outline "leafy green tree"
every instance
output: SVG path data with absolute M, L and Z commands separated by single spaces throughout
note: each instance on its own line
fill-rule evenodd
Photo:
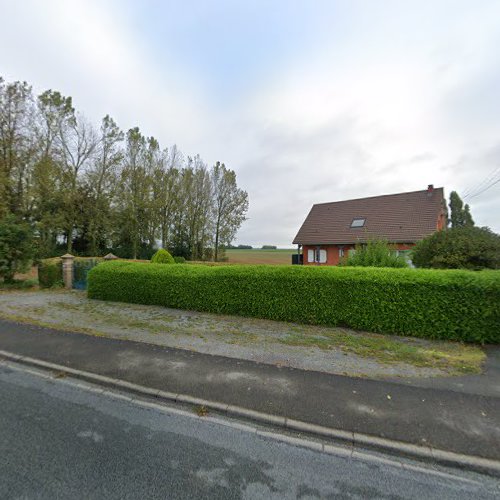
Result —
M 214 223 L 214 260 L 217 261 L 220 249 L 231 243 L 234 238 L 237 231 L 246 218 L 246 214 L 248 209 L 248 194 L 237 187 L 235 172 L 227 168 L 223 163 L 217 162 L 213 168 L 211 174 L 214 194 L 213 201 Z
M 197 154 L 194 158 L 188 157 L 186 166 L 182 169 L 178 183 L 176 211 L 172 216 L 172 222 L 169 247 L 175 255 L 181 256 L 193 260 L 202 260 L 210 258 L 209 252 L 212 241 L 212 205 L 213 193 L 210 175 L 205 164 Z
M 59 184 L 60 174 L 60 170 L 58 165 L 49 155 L 37 161 L 33 168 L 33 174 L 32 193 L 33 199 L 31 204 L 30 217 L 34 223 L 36 233 L 38 241 L 38 250 L 40 258 L 50 257 L 55 255 L 58 238 L 61 233 L 63 225 L 63 207 L 62 192 Z
M 350 266 L 373 267 L 393 267 L 398 268 L 409 267 L 405 259 L 402 255 L 398 255 L 396 249 L 385 240 L 377 239 L 371 239 L 365 244 L 357 244 L 354 251 L 340 264 Z
M 99 133 L 73 106 L 72 98 L 48 89 L 35 99 L 30 86 L 24 82 L 6 83 L 0 76 L 0 219 L 11 214 L 32 224 L 37 243 L 38 257 L 48 257 L 68 252 L 90 255 L 112 252 L 122 257 L 151 258 L 159 241 L 174 254 L 190 259 L 218 259 L 223 248 L 231 242 L 244 219 L 248 205 L 248 196 L 236 185 L 236 174 L 219 163 L 211 171 L 198 155 L 185 157 L 175 145 L 169 149 L 162 149 L 155 137 L 144 137 L 138 128 L 129 129 L 126 137 L 109 115 L 103 119 Z
M 186 182 L 185 189 L 187 202 L 185 206 L 188 246 L 190 253 L 190 258 L 194 260 L 203 260 L 211 258 L 211 254 L 207 255 L 212 242 L 212 215 L 211 211 L 212 195 L 212 186 L 209 172 L 206 165 L 198 154 L 192 158 L 188 157 L 188 165 L 186 170 L 189 174 L 184 177 Z
M 46 257 L 54 255 L 57 243 L 62 234 L 65 224 L 64 210 L 65 198 L 64 172 L 60 139 L 62 130 L 65 130 L 74 116 L 75 111 L 72 104 L 72 98 L 63 96 L 60 92 L 49 90 L 39 95 L 36 102 L 36 118 L 32 125 L 38 153 L 32 172 L 32 193 L 33 199 L 31 204 L 30 215 L 34 223 L 35 231 L 39 244 L 39 257 Z
M 163 153 L 163 162 L 157 166 L 154 172 L 154 179 L 156 207 L 159 217 L 159 227 L 162 246 L 164 248 L 168 247 L 170 243 L 170 239 L 173 222 L 176 212 L 181 203 L 179 195 L 181 175 L 184 159 L 182 154 L 175 144 L 169 150 L 167 147 Z
M 20 222 L 12 214 L 0 220 L 0 276 L 7 282 L 13 282 L 15 273 L 25 271 L 30 264 L 34 255 L 33 236 L 31 228 L 28 223 Z
M 144 218 L 148 203 L 149 181 L 146 175 L 144 163 L 144 155 L 146 144 L 146 139 L 141 133 L 137 126 L 127 132 L 126 143 L 126 149 L 124 159 L 124 165 L 121 173 L 120 192 L 120 224 L 122 228 L 122 240 L 130 243 L 132 258 L 137 260 L 141 244 L 141 222 Z
M 461 226 L 438 232 L 418 242 L 412 252 L 412 261 L 417 267 L 434 268 L 459 268 L 475 270 L 486 269 L 500 269 L 500 236 L 489 229 L 470 226 Z
M 149 189 L 145 196 L 145 200 L 144 211 L 142 215 L 141 224 L 142 239 L 150 248 L 154 248 L 156 244 L 156 238 L 160 236 L 159 227 L 161 223 L 159 196 L 159 189 L 156 183 L 156 175 L 159 170 L 165 170 L 165 153 L 161 150 L 159 142 L 153 137 L 146 138 L 146 145 L 143 154 L 143 162 Z
M 34 105 L 31 87 L 25 82 L 17 82 L 6 84 L 0 76 L 0 218 L 8 213 L 14 213 L 22 217 L 27 210 L 29 183 L 30 179 L 29 172 L 34 156 L 33 134 L 30 125 L 33 118 Z
M 464 206 L 463 202 L 460 197 L 456 191 L 452 191 L 450 194 L 450 200 L 449 204 L 450 210 L 450 217 L 449 222 L 452 228 L 455 228 L 465 226 L 474 226 L 474 222 L 471 215 L 469 205 L 467 204 Z
M 154 188 L 155 204 L 159 219 L 158 223 L 162 245 L 165 249 L 169 244 L 174 215 L 179 205 L 179 198 L 178 194 L 181 175 L 181 171 L 177 168 L 173 166 L 169 166 L 165 168 L 156 168 L 154 174 Z
M 470 212 L 470 208 L 468 204 L 464 204 L 463 220 L 464 226 L 466 226 L 471 227 L 475 225 L 474 221 Z

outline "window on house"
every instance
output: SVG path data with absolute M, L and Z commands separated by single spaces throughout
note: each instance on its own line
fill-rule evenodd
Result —
M 356 218 L 352 220 L 351 224 L 351 228 L 354 228 L 363 227 L 365 223 L 366 218 Z
M 340 247 L 342 248 L 339 248 L 339 256 L 340 258 L 344 257 L 344 248 Z
M 326 250 L 320 249 L 318 249 L 316 255 L 316 262 L 322 263 L 322 264 L 327 262 L 327 254 Z
M 309 263 L 322 263 L 322 264 L 327 262 L 327 251 L 323 249 L 319 249 L 313 250 L 314 249 L 309 249 L 308 251 L 308 255 L 307 259 Z

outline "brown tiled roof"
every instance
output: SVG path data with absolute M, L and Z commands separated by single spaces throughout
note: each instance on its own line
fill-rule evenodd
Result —
M 370 238 L 377 237 L 386 239 L 391 242 L 415 242 L 436 231 L 439 217 L 443 208 L 444 193 L 443 188 L 434 188 L 432 192 L 427 190 L 318 204 L 314 205 L 292 243 L 297 244 L 346 244 L 366 241 Z M 351 224 L 354 218 L 366 218 L 363 228 L 351 228 Z

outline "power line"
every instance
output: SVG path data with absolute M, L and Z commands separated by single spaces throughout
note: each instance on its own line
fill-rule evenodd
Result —
M 484 184 L 486 184 L 494 178 L 495 174 L 500 170 L 500 166 L 496 168 L 481 181 L 472 188 L 468 188 L 463 194 L 464 199 L 465 198 L 470 196 L 479 189 L 481 189 L 482 188 Z
M 479 183 L 472 188 L 468 188 L 465 192 L 463 196 L 464 199 L 474 197 L 482 192 L 486 184 L 486 189 L 490 189 L 488 183 L 496 183 L 497 179 L 495 179 L 495 175 L 500 171 L 500 166 L 496 168 L 487 176 Z
M 469 196 L 469 198 L 473 198 L 483 193 L 488 190 L 495 185 L 499 183 L 500 183 L 500 177 L 493 182 L 484 188 L 480 191 L 474 194 Z
M 480 189 L 482 189 L 483 185 L 486 184 L 492 180 L 497 172 L 500 170 L 500 166 L 492 170 L 482 181 L 477 184 L 472 188 L 468 188 L 463 194 L 464 197 L 467 197 L 471 195 L 475 192 Z

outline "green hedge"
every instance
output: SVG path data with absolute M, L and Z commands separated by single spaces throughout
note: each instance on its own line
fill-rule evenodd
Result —
M 439 339 L 447 339 L 486 343 L 500 343 L 500 272 L 492 271 L 472 272 L 468 271 L 296 266 L 230 266 L 212 267 L 200 265 L 185 265 L 169 266 L 123 262 L 102 263 L 88 274 L 88 294 L 90 298 L 136 303 L 161 305 L 176 308 L 323 325 L 342 326 L 375 332 L 400 334 Z
M 58 258 L 43 259 L 38 266 L 38 276 L 39 286 L 42 288 L 50 288 L 54 287 L 63 286 L 62 264 L 62 260 Z

